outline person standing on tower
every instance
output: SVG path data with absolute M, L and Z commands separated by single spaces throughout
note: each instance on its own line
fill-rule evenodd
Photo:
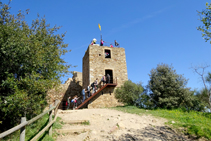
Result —
M 119 43 L 117 43 L 116 39 L 115 42 L 115 46 L 118 47 L 119 47 Z
M 95 37 L 92 41 L 91 45 L 96 44 L 97 39 L 96 41 Z
M 101 38 L 100 45 L 101 46 L 103 46 L 104 42 Z

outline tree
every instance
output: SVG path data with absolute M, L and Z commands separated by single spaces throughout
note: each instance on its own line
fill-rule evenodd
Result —
M 207 94 L 207 90 L 205 89 L 201 89 L 203 90 L 198 91 L 194 94 L 194 98 L 193 105 L 191 108 L 191 110 L 206 112 L 207 112 L 209 107 L 210 107 L 209 105 L 209 101 L 208 101 L 209 99 Z
M 204 85 L 204 89 L 199 93 L 199 97 L 202 102 L 205 103 L 206 103 L 207 106 L 210 110 L 211 112 L 211 84 L 210 86 L 211 82 L 211 75 L 210 71 L 206 77 L 205 74 L 205 69 L 209 67 L 209 65 L 202 65 L 200 66 L 196 66 L 191 68 L 195 71 L 193 72 L 197 73 L 200 76 Z
M 154 107 L 167 108 L 177 108 L 183 105 L 191 106 L 192 104 L 192 98 L 191 93 L 189 88 L 186 88 L 187 80 L 181 75 L 179 75 L 175 72 L 177 71 L 173 69 L 173 67 L 166 64 L 158 64 L 156 69 L 152 69 L 150 72 L 149 77 L 150 75 L 150 80 L 148 85 L 151 91 L 150 97 L 151 95 L 151 101 L 153 102 L 154 106 Z
M 9 5 L 0 2 L 0 71 L 0 121 L 2 121 L 1 130 L 7 129 L 13 126 L 19 122 L 22 116 L 26 116 L 28 120 L 29 119 L 34 116 L 38 114 L 42 111 L 45 106 L 46 102 L 46 92 L 53 87 L 60 84 L 60 77 L 64 74 L 68 72 L 69 65 L 66 65 L 66 62 L 60 57 L 69 51 L 65 49 L 68 45 L 63 42 L 65 34 L 54 34 L 61 28 L 55 26 L 51 29 L 49 24 L 46 24 L 45 18 L 40 18 L 38 14 L 37 20 L 33 20 L 30 27 L 24 19 L 24 16 L 30 11 L 26 9 L 25 13 L 21 11 L 15 16 L 10 13 L 10 9 Z
M 130 80 L 126 81 L 125 82 L 121 87 L 120 87 L 115 90 L 115 96 L 119 101 L 129 105 L 135 105 L 137 100 L 138 100 L 144 89 L 143 88 L 141 84 L 136 84 L 134 83 Z
M 211 3 L 206 3 L 206 9 L 201 11 L 200 13 L 198 10 L 198 14 L 200 17 L 201 22 L 202 20 L 203 25 L 198 27 L 197 29 L 202 32 L 202 38 L 203 36 L 206 42 L 209 40 L 210 40 L 211 36 Z M 207 93 L 206 94 L 201 96 L 205 97 L 203 99 L 207 97 L 207 100 L 204 101 L 209 105 L 210 111 L 211 109 L 211 87 L 208 86 L 207 83 L 211 84 L 211 73 L 209 72 L 207 77 L 205 78 L 204 70 L 208 67 L 210 66 L 198 66 L 193 68 L 196 73 L 201 76 L 205 89 L 204 87 L 203 93 Z M 202 72 L 199 72 L 199 69 L 202 69 Z M 210 42 L 211 44 L 211 41 Z
M 198 27 L 197 29 L 202 32 L 202 36 L 204 40 L 205 38 L 206 43 L 209 39 L 210 41 L 211 35 L 211 3 L 209 4 L 210 3 L 206 3 L 206 9 L 201 11 L 200 13 L 198 10 L 198 15 L 200 16 L 200 20 L 203 24 L 203 25 Z M 211 44 L 211 41 L 210 42 Z

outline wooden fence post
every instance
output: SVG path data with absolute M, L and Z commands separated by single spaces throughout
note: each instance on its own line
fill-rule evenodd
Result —
M 52 109 L 49 113 L 49 124 L 52 120 Z M 52 136 L 52 124 L 49 128 L 49 136 Z M 53 107 L 51 103 L 49 109 Z
M 25 141 L 25 126 L 21 128 L 20 133 L 20 141 Z M 21 119 L 21 123 L 26 122 L 26 117 L 22 117 Z
M 59 104 L 58 106 L 59 101 L 58 98 L 55 102 L 56 109 L 55 107 L 54 112 L 54 118 L 56 115 L 58 110 Z

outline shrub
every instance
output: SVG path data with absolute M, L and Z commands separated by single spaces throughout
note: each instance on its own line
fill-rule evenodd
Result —
M 134 83 L 130 80 L 129 80 L 125 82 L 121 87 L 116 89 L 115 94 L 115 96 L 119 101 L 129 105 L 134 105 L 139 98 L 144 89 L 143 88 L 141 84 L 136 84 Z

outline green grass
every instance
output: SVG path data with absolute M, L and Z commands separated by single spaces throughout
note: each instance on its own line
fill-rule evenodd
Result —
M 82 125 L 90 125 L 90 122 L 89 121 L 85 121 L 80 124 Z
M 35 122 L 27 126 L 26 127 L 25 134 L 26 132 L 25 136 L 25 139 L 26 141 L 30 140 L 48 124 L 48 121 L 49 115 L 47 114 L 45 115 L 41 118 L 39 119 Z M 62 127 L 61 120 L 60 122 L 61 118 L 59 117 L 57 117 L 57 119 L 55 123 L 54 123 L 52 127 L 53 129 L 53 133 L 52 137 L 48 136 L 48 131 L 44 132 L 40 137 L 38 140 L 47 141 L 54 141 L 57 136 L 57 133 L 54 132 L 54 129 L 60 129 Z M 20 134 L 20 130 L 17 131 L 10 135 L 2 139 L 2 141 L 10 140 L 11 141 L 19 141 Z
M 171 123 L 174 128 L 178 128 L 183 127 L 186 129 L 186 134 L 194 135 L 198 137 L 198 138 L 203 137 L 208 138 L 206 139 L 211 139 L 211 113 L 205 113 L 193 111 L 188 112 L 180 109 L 168 110 L 164 109 L 148 110 L 144 109 L 140 109 L 134 106 L 122 106 L 124 107 L 119 107 L 111 108 L 117 110 L 129 113 L 141 115 L 146 114 L 151 114 L 152 116 L 161 117 L 168 119 L 168 123 L 166 124 L 170 125 Z M 175 123 L 173 125 L 171 121 L 175 121 Z

